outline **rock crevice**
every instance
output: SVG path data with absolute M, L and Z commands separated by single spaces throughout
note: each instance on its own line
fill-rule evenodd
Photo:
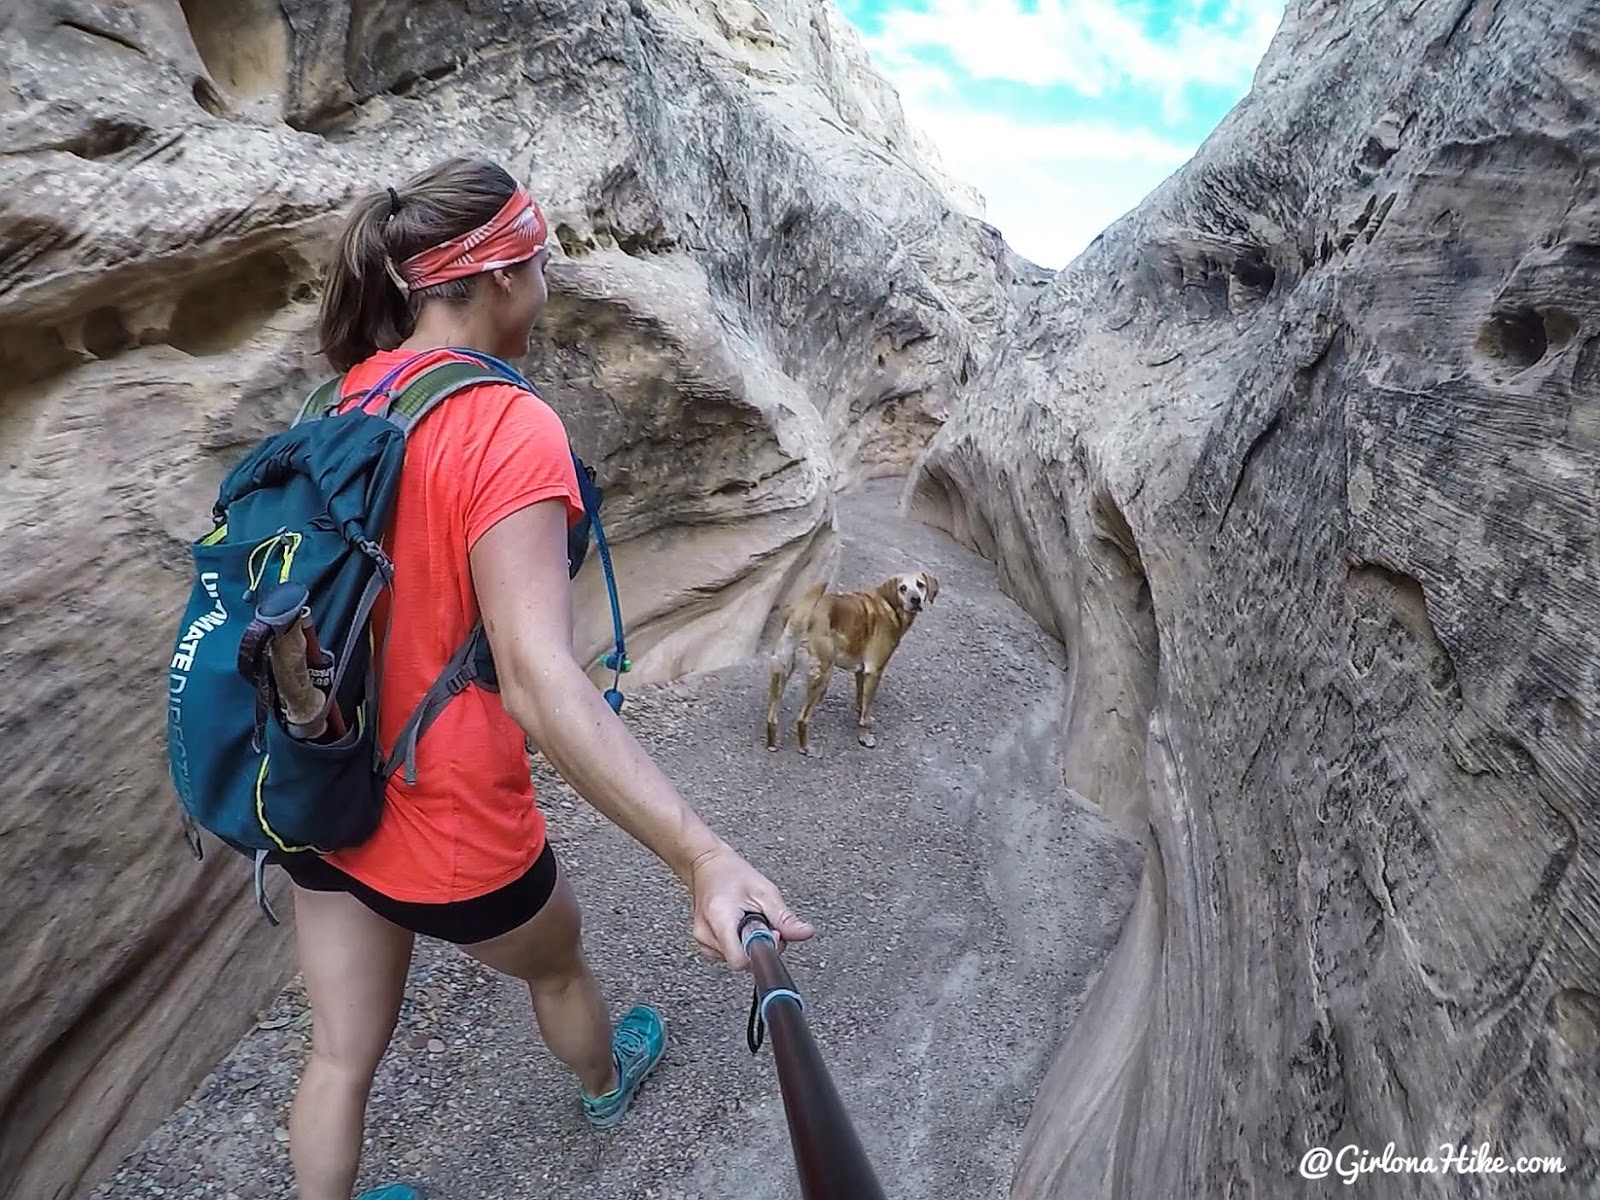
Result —
M 1600 16 L 1576 3 L 1343 5 L 1294 0 L 1247 97 L 1187 165 L 1052 281 L 976 378 L 972 395 L 1013 397 L 1009 405 L 958 402 L 908 488 L 914 508 L 997 560 L 1010 593 L 1069 643 L 1074 703 L 1063 725 L 1068 779 L 1107 812 L 1135 812 L 1148 840 L 1144 891 L 1119 948 L 1062 1047 L 1031 1124 L 1012 1197 L 1303 1195 L 1300 1157 L 1315 1144 L 1416 1155 L 1487 1140 L 1496 1155 L 1564 1154 L 1565 1174 L 1477 1178 L 1483 1196 L 1563 1196 L 1596 1180 L 1595 1134 L 1575 1117 L 1597 1101 L 1593 1057 L 1582 1068 L 1557 1030 L 1566 988 L 1591 991 L 1599 978 L 1594 836 L 1600 786 L 1592 721 L 1600 678 L 1593 392 L 1592 215 L 1600 147 L 1594 124 Z M 1364 1176 L 1352 1195 L 1443 1195 L 1431 1176 Z M 1147 583 L 1153 639 L 1130 617 L 1131 544 Z M 1104 714 L 1141 711 L 1123 693 L 1149 697 L 1142 721 L 1117 734 Z

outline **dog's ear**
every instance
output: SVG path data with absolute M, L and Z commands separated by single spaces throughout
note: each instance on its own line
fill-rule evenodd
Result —
M 927 591 L 926 604 L 931 607 L 938 593 L 939 585 L 937 576 L 925 570 L 921 574 L 926 586 Z

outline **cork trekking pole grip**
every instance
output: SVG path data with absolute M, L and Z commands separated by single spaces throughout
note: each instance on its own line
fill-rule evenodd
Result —
M 274 637 L 269 647 L 270 662 L 289 732 L 299 740 L 315 740 L 325 731 L 326 722 L 322 715 L 325 701 L 324 694 L 312 684 L 307 658 L 307 646 L 302 620 L 296 620 L 284 633 Z

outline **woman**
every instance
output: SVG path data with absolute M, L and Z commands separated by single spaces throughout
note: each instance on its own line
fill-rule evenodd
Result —
M 312 1049 L 292 1109 L 289 1138 L 300 1200 L 348 1200 L 357 1177 L 367 1096 L 400 1011 L 415 934 L 441 938 L 528 987 L 542 1037 L 577 1079 L 584 1113 L 597 1127 L 614 1125 L 665 1050 L 665 1029 L 655 1009 L 636 1005 L 614 1029 L 581 947 L 579 905 L 551 850 L 525 758 L 529 739 L 583 797 L 664 861 L 692 892 L 694 937 L 706 955 L 745 968 L 735 924 L 746 909 L 762 910 L 784 940 L 805 940 L 814 930 L 788 910 L 779 891 L 700 820 L 619 721 L 572 655 L 566 532 L 583 512 L 568 441 L 557 414 L 525 389 L 485 384 L 455 394 L 410 435 L 390 548 L 396 567 L 392 598 L 374 613 L 373 628 L 384 631 L 379 733 L 390 748 L 404 719 L 481 613 L 498 672 L 499 694 L 472 687 L 452 700 L 421 740 L 414 785 L 396 776 L 376 835 L 357 848 L 284 865 L 294 880 L 298 956 L 313 1015 Z M 545 300 L 546 225 L 534 201 L 504 170 L 484 160 L 453 159 L 356 203 L 330 266 L 320 320 L 321 349 L 336 370 L 348 372 L 341 392 L 348 407 L 392 372 L 395 391 L 458 347 L 509 359 L 522 355 Z M 365 1194 L 363 1200 L 417 1200 L 416 1189 L 399 1183 Z

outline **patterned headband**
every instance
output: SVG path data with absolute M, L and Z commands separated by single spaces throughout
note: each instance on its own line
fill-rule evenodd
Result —
M 519 186 L 501 209 L 488 222 L 457 238 L 419 253 L 404 261 L 399 268 L 409 291 L 417 291 L 447 282 L 515 265 L 532 258 L 545 248 L 548 234 L 546 223 L 537 205 L 527 191 Z

